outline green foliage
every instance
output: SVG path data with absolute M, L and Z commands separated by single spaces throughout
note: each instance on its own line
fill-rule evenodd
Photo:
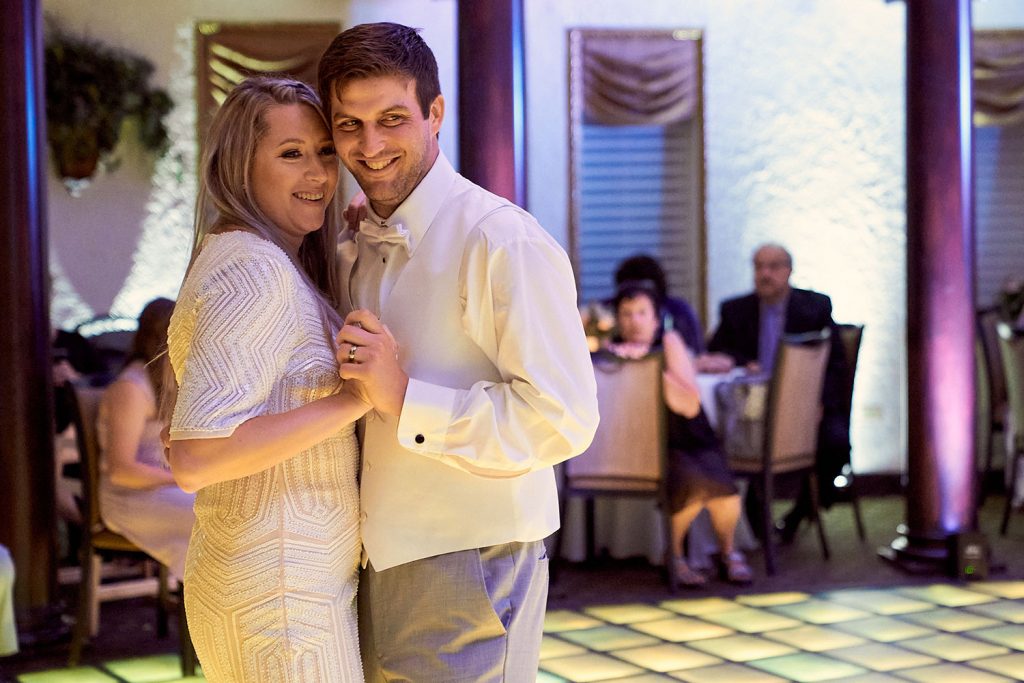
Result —
M 146 59 L 92 40 L 72 36 L 51 25 L 45 42 L 46 108 L 48 122 L 47 139 L 62 177 L 81 178 L 91 176 L 99 159 L 112 151 L 120 138 L 122 122 L 128 117 L 139 117 L 138 138 L 146 149 L 162 154 L 170 142 L 162 118 L 171 110 L 172 102 L 165 91 L 150 87 L 149 80 L 155 68 Z

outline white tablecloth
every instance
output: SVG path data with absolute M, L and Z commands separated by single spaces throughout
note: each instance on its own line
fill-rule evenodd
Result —
M 661 514 L 652 498 L 599 498 L 595 502 L 594 522 L 596 551 L 599 555 L 606 551 L 611 557 L 620 559 L 642 556 L 655 565 L 664 564 L 665 548 Z M 565 517 L 562 521 L 562 556 L 572 561 L 583 561 L 586 557 L 586 543 L 584 499 L 573 497 L 567 503 Z M 702 569 L 712 566 L 711 556 L 719 550 L 707 512 L 702 511 L 689 530 L 687 562 L 694 568 Z M 714 396 L 714 387 L 743 373 L 740 369 L 724 374 L 697 374 L 697 381 L 705 414 L 713 426 L 717 425 L 717 408 Z M 741 514 L 736 533 L 736 544 L 739 549 L 748 550 L 759 547 L 745 516 Z M 745 482 L 740 481 L 736 484 L 745 492 Z

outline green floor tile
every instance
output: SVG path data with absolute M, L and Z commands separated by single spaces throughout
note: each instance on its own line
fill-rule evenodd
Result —
M 842 677 L 865 673 L 866 669 L 848 662 L 841 661 L 822 655 L 810 653 L 800 653 L 796 654 L 749 662 L 749 665 L 800 683 L 830 680 Z
M 542 671 L 559 676 L 574 683 L 587 683 L 595 681 L 602 681 L 644 674 L 643 670 L 629 663 L 609 656 L 597 654 L 586 654 L 543 661 L 540 665 Z
M 663 601 L 660 606 L 674 612 L 689 616 L 701 616 L 712 613 L 737 609 L 737 603 L 723 598 L 711 597 L 713 598 L 685 599 Z
M 980 629 L 973 631 L 969 634 L 971 637 L 980 639 L 988 642 L 1006 646 L 1017 650 L 1024 651 L 1024 626 L 1015 624 L 1007 625 L 1003 625 Z
M 92 667 L 75 667 L 32 673 L 22 674 L 18 678 L 19 683 L 110 683 L 118 680 Z
M 585 629 L 591 628 L 603 625 L 601 621 L 577 612 L 569 610 L 556 610 L 547 612 L 545 617 L 544 628 L 544 633 L 559 633 L 567 631 Z
M 933 630 L 890 617 L 881 616 L 873 618 L 837 623 L 834 628 L 876 641 L 887 643 L 915 637 L 920 637 L 933 634 Z
M 786 683 L 786 679 L 738 664 L 729 663 L 711 667 L 674 672 L 671 674 L 673 678 L 691 683 Z
M 778 593 L 754 594 L 736 597 L 736 602 L 752 607 L 764 607 L 789 604 L 801 602 L 810 598 L 809 594 L 798 592 L 780 592 Z
M 999 675 L 982 671 L 963 665 L 950 663 L 899 671 L 901 677 L 914 681 L 918 681 L 922 683 L 1003 683 L 1014 680 Z
M 733 634 L 733 630 L 716 624 L 712 624 L 702 620 L 688 617 L 676 617 L 669 619 L 645 622 L 630 625 L 632 629 L 654 636 L 668 642 L 682 642 L 712 638 Z
M 165 682 L 167 683 L 203 683 L 206 681 L 205 677 L 199 675 L 175 679 L 171 680 Z
M 877 672 L 870 672 L 868 673 L 835 679 L 829 683 L 895 683 L 904 682 L 905 679 L 896 677 L 888 674 Z
M 801 626 L 800 621 L 778 614 L 764 610 L 745 607 L 728 611 L 710 613 L 702 615 L 702 619 L 745 633 L 758 633 L 771 630 L 777 630 Z
M 829 624 L 871 617 L 871 613 L 852 607 L 833 602 L 816 599 L 811 599 L 802 602 L 776 606 L 769 609 L 774 612 L 812 624 Z
M 583 610 L 587 614 L 609 623 L 618 625 L 629 624 L 668 618 L 674 616 L 673 612 L 646 604 L 627 604 L 623 605 L 605 605 L 589 607 Z
M 1003 621 L 1018 624 L 1024 624 L 1024 601 L 1016 600 L 1001 600 L 996 602 L 964 607 L 966 611 L 992 617 Z
M 1024 598 L 1024 581 L 982 581 L 970 584 L 971 590 L 977 591 L 1003 598 L 1012 599 Z
M 884 643 L 871 643 L 829 651 L 829 656 L 849 662 L 875 671 L 886 672 L 907 668 L 925 666 L 938 663 L 935 658 L 922 654 Z
M 539 671 L 536 680 L 537 683 L 564 683 L 566 679 L 544 671 Z
M 544 635 L 542 639 L 540 651 L 540 659 L 545 659 L 568 656 L 586 653 L 587 650 L 583 647 L 549 635 Z
M 666 643 L 662 643 L 652 646 L 612 651 L 612 655 L 648 670 L 661 673 L 686 669 L 710 666 L 716 664 L 723 663 L 720 658 L 681 645 Z
M 994 596 L 946 584 L 935 584 L 930 586 L 900 588 L 899 592 L 909 597 L 947 607 L 960 607 L 995 601 Z
M 689 646 L 733 662 L 747 662 L 752 660 L 791 654 L 796 653 L 796 649 L 784 644 L 749 635 L 734 635 L 720 638 L 690 642 Z
M 1008 653 L 1007 648 L 954 634 L 939 634 L 923 638 L 904 640 L 899 643 L 900 647 L 919 652 L 952 662 L 961 662 L 973 659 L 999 655 Z
M 828 593 L 821 597 L 825 599 L 872 612 L 876 614 L 889 616 L 933 609 L 933 603 L 915 600 L 889 590 L 843 590 Z
M 107 662 L 104 666 L 106 670 L 129 683 L 159 683 L 182 678 L 181 667 L 179 656 L 172 654 L 166 654 Z
M 625 627 L 613 626 L 602 626 L 596 628 L 564 632 L 559 634 L 561 638 L 580 645 L 597 652 L 606 652 L 611 650 L 652 645 L 660 642 L 656 638 Z
M 938 630 L 957 633 L 995 625 L 1002 623 L 992 618 L 970 612 L 948 608 L 941 608 L 928 611 L 904 615 L 900 618 L 920 625 Z
M 1024 653 L 1016 653 L 1012 654 L 980 659 L 970 661 L 969 664 L 975 667 L 1007 676 L 1015 680 L 1020 680 L 1024 681 Z
M 762 637 L 787 644 L 809 652 L 822 652 L 827 650 L 858 645 L 866 642 L 863 638 L 844 632 L 820 626 L 810 625 L 796 628 L 762 633 Z
M 614 683 L 673 683 L 674 679 L 673 679 L 661 674 L 649 673 L 651 674 L 643 674 L 636 676 L 630 676 L 625 678 L 615 679 Z

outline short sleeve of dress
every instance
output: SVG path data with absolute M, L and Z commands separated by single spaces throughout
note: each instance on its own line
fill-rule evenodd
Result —
M 168 342 L 172 365 L 179 385 L 170 430 L 170 439 L 217 438 L 230 436 L 238 426 L 249 419 L 267 413 L 268 400 L 276 382 L 283 376 L 288 361 L 298 342 L 299 328 L 297 316 L 296 275 L 287 259 L 259 250 L 241 255 L 231 255 L 205 271 L 189 273 L 198 278 L 194 288 L 184 286 L 179 300 L 181 320 L 172 320 Z

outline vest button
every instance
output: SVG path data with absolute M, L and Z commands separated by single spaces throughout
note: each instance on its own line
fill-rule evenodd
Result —
M 417 434 L 414 439 L 417 444 L 423 444 L 425 441 L 425 436 L 421 434 Z

